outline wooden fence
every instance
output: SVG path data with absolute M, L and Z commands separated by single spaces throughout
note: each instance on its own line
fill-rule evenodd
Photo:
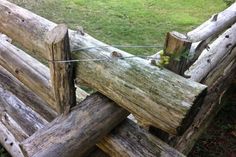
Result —
M 133 55 L 107 45 L 80 31 L 69 30 L 63 23 L 58 25 L 16 5 L 4 0 L 0 0 L 0 56 L 0 107 L 1 111 L 0 120 L 0 142 L 12 156 L 17 157 L 31 156 L 36 157 L 54 157 L 84 156 L 88 155 L 93 156 L 105 156 L 104 152 L 110 156 L 183 156 L 188 154 L 195 142 L 221 107 L 220 103 L 223 94 L 228 88 L 235 77 L 236 69 L 235 59 L 236 55 L 236 39 L 235 35 L 236 29 L 236 3 L 222 12 L 217 14 L 197 28 L 185 35 L 175 32 L 168 32 L 164 46 L 164 56 L 170 56 L 170 63 L 161 69 L 152 64 L 158 64 L 162 60 L 147 60 L 136 57 L 129 59 L 123 59 L 113 55 L 115 53 L 123 57 L 129 57 Z M 81 84 L 85 84 L 99 91 L 90 95 L 75 85 L 77 81 Z M 103 59 L 111 59 L 107 62 L 101 61 L 71 63 L 71 59 L 78 60 Z M 33 52 L 37 58 L 42 58 L 47 61 L 48 67 L 30 55 L 25 52 Z M 132 121 L 126 118 L 131 112 L 139 122 Z M 159 52 L 152 56 L 161 56 Z M 80 48 L 95 47 L 88 49 Z M 20 45 L 21 49 L 16 46 Z

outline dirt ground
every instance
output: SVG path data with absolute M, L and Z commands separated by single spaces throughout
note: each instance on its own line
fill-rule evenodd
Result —
M 230 90 L 229 95 L 225 95 L 228 96 L 228 97 L 224 103 L 225 106 L 223 108 L 218 114 L 213 121 L 206 131 L 201 137 L 196 144 L 192 151 L 189 155 L 189 157 L 236 157 L 236 83 Z

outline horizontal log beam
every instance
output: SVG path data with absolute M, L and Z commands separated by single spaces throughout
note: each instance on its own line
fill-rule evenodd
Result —
M 108 154 L 111 156 L 130 157 L 164 157 L 168 156 L 175 157 L 183 157 L 184 155 L 171 148 L 165 143 L 155 137 L 149 133 L 144 129 L 138 126 L 133 122 L 132 121 L 127 119 L 127 120 L 123 122 L 118 126 L 107 136 L 99 143 L 96 145 L 103 150 Z
M 190 110 L 201 97 L 201 93 L 206 89 L 206 86 L 187 80 L 167 70 L 161 70 L 148 64 L 148 61 L 138 58 L 134 58 L 129 60 L 123 60 L 121 59 L 110 62 L 83 62 L 79 62 L 77 66 L 77 72 L 76 77 L 85 82 L 117 103 L 129 111 L 143 118 L 151 124 L 164 130 L 172 134 L 178 134 L 189 124 L 185 124 L 186 115 L 190 114 Z M 19 42 L 26 48 L 37 52 L 41 52 L 42 56 L 46 56 L 45 52 L 45 39 L 46 33 L 54 28 L 56 24 L 4 0 L 0 1 L 0 30 L 9 36 L 15 41 Z M 86 34 L 82 34 L 78 32 L 70 30 L 69 32 L 71 49 L 73 51 L 78 51 L 78 49 L 85 47 L 97 46 L 101 47 L 77 52 L 73 54 L 74 59 L 102 59 L 106 58 L 111 59 L 111 54 L 115 51 L 119 53 L 123 56 L 130 56 L 130 54 L 111 47 L 103 47 L 105 44 L 97 40 Z
M 33 110 L 30 108 L 25 106 L 24 103 L 15 96 L 12 96 L 12 93 L 11 93 L 1 87 L 0 96 L 0 107 L 1 111 L 7 112 L 16 122 L 22 128 L 26 134 L 30 135 L 32 134 L 47 123 L 47 121 L 38 114 L 33 114 Z M 36 123 L 33 122 L 36 120 Z
M 13 114 L 16 112 L 11 112 L 4 114 L 10 110 L 6 110 L 2 114 L 2 122 L 13 135 L 16 139 L 15 142 L 21 142 L 27 138 L 32 135 L 33 132 L 44 127 L 49 122 L 57 115 L 49 111 L 45 112 L 45 110 L 40 108 L 43 104 L 38 103 L 43 102 L 32 93 L 21 83 L 8 72 L 5 70 L 0 68 L 0 81 L 3 85 L 2 87 L 4 88 L 3 93 L 7 93 L 9 98 L 15 101 L 1 101 L 2 106 L 9 106 L 6 108 L 13 108 L 20 105 L 22 109 L 18 110 L 17 115 Z M 113 153 L 116 156 L 120 154 L 119 150 L 122 150 L 124 152 L 130 152 L 131 149 L 133 149 L 132 146 L 136 145 L 137 149 L 143 147 L 142 143 L 137 143 L 131 140 L 129 145 L 121 148 L 122 144 L 125 140 L 117 140 L 125 134 L 125 130 L 129 130 L 129 128 L 139 128 L 132 132 L 136 139 L 140 139 L 141 134 L 142 135 L 141 140 L 145 143 L 145 147 L 146 147 L 151 151 L 149 154 L 153 152 L 156 153 L 163 149 L 163 146 L 166 150 L 157 156 L 161 156 L 161 154 L 169 154 L 171 155 L 174 150 L 164 144 L 162 147 L 162 142 L 159 139 L 153 138 L 150 139 L 145 137 L 153 137 L 146 132 L 144 133 L 141 128 L 140 128 L 135 124 L 131 122 L 131 125 L 130 123 L 116 127 L 120 132 L 115 135 L 111 134 L 106 136 L 102 143 L 107 143 L 106 146 L 108 147 L 100 147 L 109 154 Z M 23 126 L 18 127 L 18 121 L 12 123 L 13 119 L 21 120 L 20 121 L 19 125 L 23 125 L 21 124 L 26 122 L 27 126 L 39 126 L 33 131 L 30 129 L 33 127 L 21 127 Z M 27 106 L 34 108 L 34 110 L 29 113 L 35 116 L 29 116 L 34 119 L 29 120 L 25 119 L 25 115 L 29 115 L 28 111 Z M 16 96 L 5 90 L 10 90 L 18 96 L 20 97 L 20 101 Z M 18 157 L 17 155 L 13 155 L 12 149 L 6 149 L 11 153 L 13 157 Z M 125 111 L 120 115 L 124 115 L 123 118 L 127 116 L 123 114 L 127 112 Z M 1 141 L 5 147 L 5 141 Z M 140 149 L 134 150 L 139 153 Z M 37 111 L 38 113 L 44 117 L 39 116 L 38 115 Z M 146 156 L 145 152 L 142 156 Z M 108 141 L 116 141 L 114 142 L 107 142 Z M 101 113 L 105 116 L 107 114 Z M 43 120 L 45 123 L 41 124 Z M 6 97 L 2 98 L 6 100 Z M 15 104 L 16 102 L 21 104 Z M 115 148 L 112 150 L 109 148 Z M 9 118 L 11 116 L 14 118 Z M 27 103 L 23 104 L 22 102 Z M 119 128 L 122 126 L 122 129 Z M 0 136 L 1 139 L 1 133 Z
M 39 108 L 41 106 L 45 107 L 41 101 L 34 101 L 40 99 L 32 93 L 21 83 L 8 72 L 2 68 L 0 68 L 0 81 L 3 85 L 0 91 L 1 95 L 0 99 L 0 103 L 2 107 L 0 106 L 2 118 L 1 121 L 11 133 L 7 136 L 4 135 L 3 137 L 13 136 L 16 140 L 8 140 L 9 143 L 13 142 L 18 143 L 23 141 L 30 136 L 39 129 L 41 129 L 57 115 L 53 113 L 43 113 L 46 111 L 41 109 L 32 110 L 27 107 L 28 106 L 35 108 L 34 103 L 37 103 L 36 107 Z M 108 152 L 108 154 L 115 153 L 116 155 L 120 154 L 119 150 L 122 150 L 124 152 L 129 152 L 130 156 L 132 154 L 130 150 L 133 149 L 132 146 L 139 148 L 143 147 L 143 143 L 138 143 L 132 140 L 128 140 L 128 138 L 120 139 L 120 137 L 123 137 L 126 130 L 133 129 L 132 133 L 134 138 L 139 140 L 142 135 L 141 141 L 145 142 L 146 149 L 152 152 L 145 151 L 146 153 L 151 154 L 156 153 L 158 157 L 163 154 L 167 154 L 171 155 L 174 153 L 178 153 L 168 146 L 159 140 L 155 138 L 151 135 L 144 131 L 135 124 L 131 122 L 129 122 L 115 128 L 121 131 L 117 132 L 116 130 L 116 135 L 112 134 L 105 137 L 106 138 L 99 143 L 106 143 L 106 147 L 100 147 L 106 152 Z M 124 147 L 120 147 L 127 139 L 131 145 L 127 145 Z M 15 155 L 12 149 L 10 146 L 11 149 L 6 149 L 11 153 L 13 157 L 18 157 L 18 155 Z M 21 100 L 20 100 L 14 95 L 10 91 L 6 91 L 10 89 L 13 93 L 17 94 L 22 93 L 19 95 Z M 133 151 L 133 155 L 140 153 L 141 149 L 137 149 Z M 4 146 L 6 145 L 6 141 L 1 141 Z M 31 117 L 29 121 L 25 115 Z M 161 154 L 158 154 L 159 151 L 164 150 Z M 39 116 L 37 112 L 38 112 L 44 117 Z M 142 156 L 147 156 L 144 152 Z M 18 145 L 12 146 L 18 148 Z M 33 100 L 28 102 L 28 99 Z M 27 101 L 27 104 L 22 103 Z M 127 112 L 125 110 L 123 114 Z M 36 125 L 38 127 L 32 127 Z M 109 148 L 115 148 L 112 150 Z M 114 104 L 110 106 L 115 106 Z M 123 118 L 127 117 L 125 115 Z M 1 139 L 1 133 L 0 136 Z
M 48 105 L 43 99 L 36 95 L 33 91 L 28 88 L 23 84 L 16 78 L 10 73 L 7 71 L 1 66 L 0 67 L 0 83 L 3 88 L 13 93 L 25 104 L 31 108 L 36 112 L 38 113 L 48 121 L 51 121 L 58 115 L 52 108 L 48 107 Z
M 228 28 L 236 22 L 236 3 L 233 3 L 230 7 L 223 11 L 219 13 L 214 15 L 207 21 L 192 31 L 187 33 L 187 36 L 189 40 L 193 42 L 197 42 L 202 41 L 207 39 L 213 35 L 219 34 Z
M 115 105 L 116 104 L 100 94 L 93 94 L 87 98 L 79 105 L 74 108 L 68 115 L 64 116 L 63 115 L 57 118 L 51 123 L 42 129 L 38 131 L 31 136 L 22 143 L 22 147 L 24 151 L 26 156 L 31 157 L 47 156 L 54 157 L 66 157 L 75 155 L 78 156 L 83 156 L 84 153 L 92 147 L 103 137 L 108 133 L 119 123 L 124 119 L 124 117 L 128 116 L 128 112 L 123 112 L 125 110 Z
M 18 79 L 29 88 L 42 98 L 50 105 L 55 109 L 55 100 L 54 96 L 52 92 L 52 87 L 50 81 L 49 71 L 47 67 L 23 51 L 6 41 L 2 41 L 1 43 L 0 41 L 0 65 L 10 72 Z

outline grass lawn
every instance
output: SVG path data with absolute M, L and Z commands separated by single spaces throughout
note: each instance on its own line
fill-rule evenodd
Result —
M 78 26 L 82 26 L 86 32 L 100 40 L 110 44 L 120 45 L 124 44 L 139 45 L 158 45 L 163 46 L 163 40 L 164 42 L 166 32 L 175 30 L 184 33 L 192 29 L 207 19 L 213 14 L 223 10 L 226 6 L 223 0 L 10 0 L 16 3 L 35 12 L 40 15 L 58 23 L 67 23 L 71 28 L 75 28 Z M 124 49 L 130 53 L 142 55 L 152 54 L 156 52 L 156 49 Z

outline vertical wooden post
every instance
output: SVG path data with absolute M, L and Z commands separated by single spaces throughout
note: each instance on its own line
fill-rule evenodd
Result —
M 164 54 L 165 56 L 169 56 L 170 58 L 169 64 L 164 67 L 180 75 L 184 76 L 184 73 L 187 68 L 188 68 L 187 65 L 188 56 L 191 46 L 192 43 L 188 40 L 186 36 L 177 32 L 168 32 L 166 38 L 166 40 L 164 48 Z
M 61 25 L 56 26 L 52 31 L 48 32 L 46 39 L 46 44 L 48 53 L 48 57 L 50 70 L 52 87 L 55 97 L 56 102 L 55 109 L 58 113 L 68 113 L 71 107 L 75 105 L 76 104 L 76 100 L 74 83 L 73 72 L 73 68 L 71 63 L 62 62 L 58 62 L 58 61 L 71 60 L 70 49 L 68 31 L 68 29 L 66 25 L 61 24 Z

